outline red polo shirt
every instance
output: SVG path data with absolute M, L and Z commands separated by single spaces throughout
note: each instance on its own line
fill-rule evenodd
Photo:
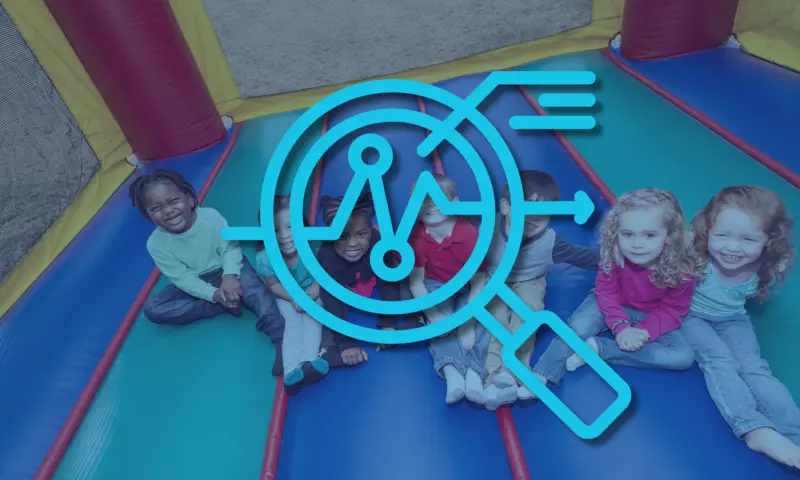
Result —
M 472 253 L 477 242 L 478 236 L 478 229 L 464 217 L 458 217 L 451 234 L 440 243 L 435 240 L 426 230 L 425 226 L 420 222 L 418 222 L 410 237 L 409 241 L 415 253 L 415 268 L 424 267 L 426 278 L 445 283 L 451 280 L 463 267 Z M 484 258 L 478 271 L 485 272 L 486 268 L 486 261 Z

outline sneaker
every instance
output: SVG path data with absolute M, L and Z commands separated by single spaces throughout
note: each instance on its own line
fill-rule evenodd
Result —
M 291 396 L 295 395 L 303 388 L 304 373 L 300 366 L 292 370 L 285 375 L 283 379 L 284 387 L 287 394 Z
M 304 375 L 303 386 L 307 387 L 319 382 L 325 378 L 329 370 L 329 364 L 324 358 L 317 358 L 309 362 L 305 362 L 301 365 Z

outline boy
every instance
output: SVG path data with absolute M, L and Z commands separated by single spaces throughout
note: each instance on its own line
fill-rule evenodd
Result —
M 157 227 L 147 241 L 147 249 L 159 269 L 172 283 L 157 294 L 150 296 L 144 306 L 144 312 L 150 321 L 157 324 L 184 325 L 225 313 L 241 316 L 242 303 L 258 316 L 257 329 L 266 333 L 277 347 L 281 345 L 284 326 L 284 320 L 279 311 L 275 299 L 247 260 L 236 242 L 228 242 L 221 237 L 221 230 L 227 226 L 225 219 L 215 209 L 199 207 L 194 188 L 179 172 L 159 169 L 152 173 L 140 176 L 132 183 L 129 193 L 134 206 Z M 275 357 L 278 364 L 281 357 L 280 353 Z
M 478 238 L 478 231 L 466 218 L 443 215 L 429 197 L 425 200 L 418 217 L 420 221 L 408 239 L 415 253 L 415 265 L 410 278 L 410 289 L 415 299 L 424 296 L 450 281 L 461 269 L 472 253 Z M 485 357 L 489 342 L 489 334 L 482 325 L 471 320 L 459 328 L 455 336 L 452 332 L 431 341 L 429 349 L 434 361 L 434 368 L 437 374 L 446 380 L 447 386 L 446 403 L 451 404 L 458 402 L 465 396 L 472 402 L 483 405 L 486 401 L 483 386 L 485 375 Z M 486 282 L 484 262 L 471 280 L 470 284 L 452 297 L 425 312 L 430 324 L 448 317 L 465 305 L 480 292 Z M 434 174 L 434 178 L 449 201 L 457 201 L 456 186 L 452 180 L 440 174 Z
M 599 261 L 599 251 L 571 244 L 557 235 L 549 226 L 550 216 L 526 216 L 522 243 L 514 264 L 505 282 L 533 311 L 543 311 L 546 288 L 546 276 L 551 266 L 557 263 L 568 263 L 584 269 L 597 270 Z M 494 409 L 504 404 L 511 403 L 517 398 L 524 400 L 534 399 L 535 395 L 515 378 L 503 364 L 501 358 L 502 345 L 492 336 L 486 357 L 487 383 L 487 408 Z M 496 270 L 507 248 L 508 234 L 510 228 L 511 208 L 509 188 L 507 184 L 502 191 L 500 202 L 500 213 L 497 217 L 495 233 L 487 258 L 487 272 L 490 277 Z M 549 174 L 534 170 L 520 171 L 524 197 L 528 201 L 558 201 L 560 197 L 559 189 L 555 181 Z M 512 332 L 516 332 L 523 322 L 518 313 L 512 310 L 497 296 L 486 306 L 492 315 Z M 522 363 L 529 368 L 535 340 L 534 334 L 518 352 L 517 356 Z

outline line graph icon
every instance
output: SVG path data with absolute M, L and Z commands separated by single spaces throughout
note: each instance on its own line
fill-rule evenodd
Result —
M 593 72 L 538 72 L 492 72 L 464 99 L 435 86 L 408 80 L 379 80 L 362 83 L 337 91 L 310 108 L 290 127 L 275 150 L 266 170 L 261 199 L 262 225 L 258 227 L 229 227 L 221 233 L 226 240 L 263 241 L 278 279 L 299 306 L 327 327 L 351 338 L 381 344 L 403 344 L 428 340 L 446 333 L 475 317 L 503 346 L 502 358 L 507 367 L 547 405 L 577 436 L 593 439 L 603 433 L 631 403 L 631 388 L 556 315 L 548 311 L 533 312 L 505 283 L 522 243 L 525 215 L 570 215 L 578 225 L 588 221 L 595 209 L 587 193 L 578 191 L 572 201 L 536 202 L 525 201 L 517 165 L 501 134 L 477 108 L 500 85 L 591 85 L 596 81 Z M 428 310 L 454 295 L 470 281 L 488 253 L 494 233 L 496 206 L 491 177 L 476 150 L 456 129 L 467 120 L 489 141 L 505 173 L 512 205 L 525 205 L 512 211 L 506 251 L 485 286 L 465 307 L 439 322 L 409 330 L 377 330 L 353 324 L 328 312 L 324 307 L 311 300 L 293 278 L 282 258 L 274 231 L 273 203 L 279 176 L 291 152 L 306 131 L 327 113 L 356 99 L 386 93 L 416 95 L 439 103 L 453 110 L 442 120 L 418 111 L 390 108 L 367 111 L 342 121 L 318 138 L 304 155 L 296 171 L 290 195 L 290 223 L 299 257 L 319 286 L 344 303 L 370 313 L 400 315 Z M 336 241 L 344 230 L 348 219 L 365 185 L 371 190 L 381 239 L 373 248 L 369 261 L 376 275 L 391 283 L 408 277 L 414 266 L 414 253 L 408 241 L 425 198 L 429 196 L 443 214 L 479 216 L 478 239 L 470 258 L 449 282 L 423 297 L 391 302 L 359 296 L 334 280 L 315 259 L 310 241 Z M 355 137 L 347 151 L 348 163 L 354 174 L 337 213 L 330 226 L 314 227 L 304 226 L 304 197 L 315 167 L 329 149 L 346 136 L 363 128 L 386 123 L 400 123 L 415 126 L 430 132 L 417 147 L 417 154 L 425 159 L 445 140 L 463 156 L 477 181 L 480 201 L 450 201 L 428 171 L 421 174 L 396 229 L 391 222 L 384 178 L 394 162 L 392 145 L 380 135 L 367 133 Z M 618 398 L 590 425 L 577 416 L 518 360 L 514 352 L 542 325 L 548 325 L 616 391 Z M 587 130 L 595 127 L 595 119 L 584 115 L 542 116 L 512 116 L 509 127 L 524 130 Z M 525 320 L 522 328 L 512 334 L 485 309 L 488 302 L 498 295 Z M 593 105 L 596 99 L 590 94 L 561 93 L 540 95 L 543 105 L 561 107 L 584 107 Z M 399 252 L 402 261 L 391 268 L 383 263 L 386 252 Z M 378 151 L 377 161 L 368 164 L 364 159 L 367 149 Z

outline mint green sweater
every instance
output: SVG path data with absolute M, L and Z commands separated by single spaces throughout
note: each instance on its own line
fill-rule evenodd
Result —
M 179 234 L 172 234 L 159 227 L 152 233 L 147 242 L 147 248 L 157 267 L 175 286 L 192 296 L 213 302 L 213 296 L 217 288 L 201 279 L 199 275 L 221 268 L 224 275 L 233 274 L 238 276 L 241 272 L 243 257 L 237 242 L 229 242 L 223 239 L 221 233 L 223 228 L 227 227 L 227 223 L 220 213 L 213 209 L 200 207 L 196 210 L 197 218 L 194 224 L 186 232 Z

